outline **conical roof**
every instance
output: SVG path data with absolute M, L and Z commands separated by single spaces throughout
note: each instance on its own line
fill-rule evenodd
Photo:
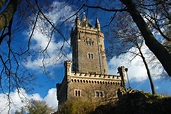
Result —
M 92 27 L 91 23 L 89 21 L 86 17 L 85 14 L 82 16 L 81 25 L 83 27 Z

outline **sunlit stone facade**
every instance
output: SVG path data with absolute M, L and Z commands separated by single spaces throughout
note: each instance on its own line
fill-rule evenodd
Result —
M 104 42 L 104 35 L 101 31 L 100 28 L 100 24 L 97 18 L 96 21 L 95 27 L 93 27 L 85 16 L 82 17 L 81 21 L 77 15 L 75 22 L 75 27 L 71 32 L 72 57 L 72 61 L 65 61 L 64 65 L 65 67 L 65 75 L 63 80 L 61 84 L 57 84 L 57 99 L 59 100 L 59 104 L 67 100 L 81 99 L 90 100 L 93 102 L 97 102 L 109 100 L 115 98 L 117 99 L 117 89 L 125 86 L 126 76 L 126 70 L 123 66 L 118 68 L 118 71 L 120 75 L 109 75 L 107 66 L 105 49 Z

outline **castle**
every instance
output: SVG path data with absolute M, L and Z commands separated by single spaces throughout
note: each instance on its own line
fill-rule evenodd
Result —
M 66 61 L 64 62 L 65 70 L 65 74 L 64 78 L 62 82 L 63 83 L 57 84 L 57 98 L 60 104 L 66 101 L 67 100 L 73 100 L 77 99 L 78 100 L 80 99 L 89 100 L 93 102 L 105 101 L 110 99 L 111 98 L 117 98 L 117 89 L 125 87 L 126 79 L 126 70 L 127 69 L 122 66 L 118 68 L 119 75 L 109 75 L 107 66 L 105 49 L 104 42 L 104 34 L 101 32 L 99 20 L 97 18 L 96 21 L 95 26 L 94 28 L 84 14 L 81 20 L 77 14 L 75 21 L 75 28 L 71 31 L 71 35 L 72 57 L 72 61 Z

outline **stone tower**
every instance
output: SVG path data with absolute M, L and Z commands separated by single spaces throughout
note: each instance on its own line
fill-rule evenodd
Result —
M 65 75 L 62 81 L 62 83 L 59 83 L 55 86 L 57 86 L 57 98 L 60 104 L 68 100 L 89 100 L 93 102 L 101 102 L 109 100 L 114 99 L 114 100 L 118 98 L 117 94 L 117 90 L 125 87 L 126 77 L 126 70 L 127 69 L 122 66 L 118 68 L 118 73 L 121 75 L 109 75 L 107 66 L 105 50 L 104 43 L 104 34 L 101 32 L 99 20 L 97 18 L 96 20 L 95 27 L 92 26 L 88 20 L 84 14 L 81 20 L 78 15 L 75 20 L 75 27 L 71 32 L 72 55 L 72 61 L 66 61 L 64 62 L 65 70 Z
M 80 18 L 78 16 L 76 17 L 75 22 L 75 29 L 71 31 L 71 36 L 72 54 L 72 59 L 73 65 L 72 67 L 73 71 L 78 72 L 86 73 L 99 74 L 108 74 L 108 70 L 106 61 L 106 57 L 104 43 L 104 35 L 101 31 L 100 28 L 100 24 L 98 19 L 96 19 L 96 23 L 94 29 L 93 27 L 88 20 L 85 15 L 84 15 L 80 21 Z

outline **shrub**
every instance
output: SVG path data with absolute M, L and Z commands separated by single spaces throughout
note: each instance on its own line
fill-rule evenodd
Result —
M 61 105 L 59 106 L 58 111 L 59 114 L 88 114 L 95 110 L 96 106 L 96 103 L 93 103 L 89 101 L 85 100 L 84 101 L 78 100 L 73 100 L 75 101 L 71 100 L 73 101 L 67 101 Z

